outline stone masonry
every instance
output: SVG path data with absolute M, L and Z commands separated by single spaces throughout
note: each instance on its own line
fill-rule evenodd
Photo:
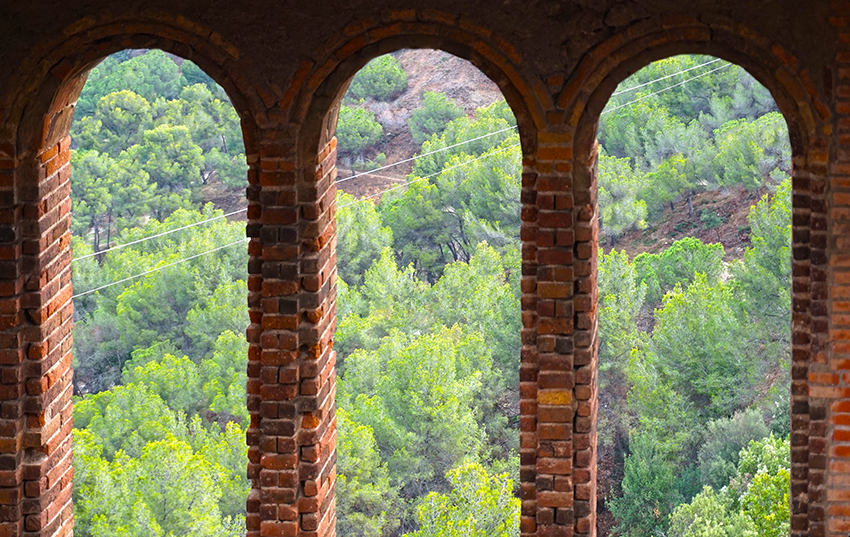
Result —
M 253 488 L 248 501 L 248 536 L 331 537 L 335 534 L 335 206 L 336 119 L 339 101 L 351 77 L 371 58 L 403 48 L 439 48 L 470 61 L 499 85 L 518 119 L 523 151 L 521 442 L 522 536 L 574 537 L 594 535 L 596 484 L 596 249 L 595 135 L 598 116 L 619 82 L 649 62 L 680 53 L 708 53 L 742 65 L 771 91 L 788 123 L 793 153 L 792 537 L 845 537 L 850 531 L 850 1 L 734 0 L 544 0 L 489 3 L 470 0 L 328 0 L 321 2 L 254 0 L 150 0 L 145 2 L 6 0 L 0 2 L 0 536 L 55 537 L 72 535 L 70 198 L 70 121 L 88 70 L 109 54 L 128 48 L 159 48 L 194 61 L 225 88 L 241 116 L 249 165 L 249 364 L 248 405 L 252 418 L 247 435 Z

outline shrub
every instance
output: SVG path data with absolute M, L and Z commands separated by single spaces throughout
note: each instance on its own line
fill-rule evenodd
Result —
M 718 419 L 706 424 L 705 441 L 698 455 L 701 478 L 704 485 L 708 485 L 718 490 L 727 485 L 730 479 L 736 475 L 740 451 L 749 445 L 751 440 L 759 440 L 768 436 L 769 431 L 758 411 L 754 409 L 748 409 L 729 418 Z
M 337 128 L 338 147 L 340 152 L 351 156 L 360 155 L 365 148 L 378 142 L 383 132 L 382 126 L 376 121 L 373 113 L 365 109 L 345 106 L 343 105 L 340 110 Z
M 358 99 L 372 98 L 381 101 L 389 101 L 394 99 L 408 87 L 408 79 L 406 73 L 397 59 L 389 55 L 384 55 L 371 61 L 354 76 L 348 91 L 348 96 Z
M 448 123 L 463 115 L 463 109 L 441 93 L 435 92 L 426 92 L 423 97 L 423 107 L 414 111 L 408 123 L 415 142 L 421 144 L 432 135 L 442 132 Z

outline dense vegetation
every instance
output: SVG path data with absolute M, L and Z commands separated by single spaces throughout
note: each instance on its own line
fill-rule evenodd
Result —
M 116 54 L 92 71 L 76 112 L 73 153 L 75 329 L 75 530 L 80 536 L 235 536 L 244 533 L 246 482 L 246 261 L 243 224 L 220 219 L 142 242 L 137 240 L 222 215 L 222 211 L 204 203 L 207 188 L 235 192 L 244 187 L 245 166 L 238 120 L 221 89 L 190 63 L 153 51 Z M 721 246 L 687 238 L 633 259 L 616 249 L 599 257 L 600 371 L 600 449 L 617 454 L 622 482 L 606 501 L 622 536 L 779 535 L 788 524 L 788 427 L 790 299 L 790 197 L 787 134 L 767 92 L 739 69 L 731 66 L 654 96 L 663 83 L 615 95 L 600 125 L 600 214 L 608 243 L 632 229 L 663 221 L 671 205 L 688 204 L 696 193 L 741 185 L 753 191 L 749 245 L 741 260 L 730 260 Z M 345 537 L 518 536 L 518 455 L 520 316 L 519 216 L 521 160 L 515 119 L 504 101 L 479 109 L 470 117 L 442 94 L 429 93 L 408 124 L 422 148 L 405 188 L 386 193 L 377 203 L 340 192 L 337 199 L 338 257 L 338 531 Z M 383 128 L 362 103 L 391 100 L 407 87 L 407 76 L 390 55 L 371 62 L 353 80 L 340 115 L 338 134 L 342 158 L 376 162 L 384 139 Z M 630 88 L 708 61 L 703 57 L 681 56 L 650 65 L 622 85 Z M 694 227 L 714 225 L 711 216 L 693 214 Z M 220 247 L 213 253 L 170 264 Z M 714 64 L 683 76 L 707 72 Z

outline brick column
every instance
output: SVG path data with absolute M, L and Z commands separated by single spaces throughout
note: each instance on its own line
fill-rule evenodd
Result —
M 72 312 L 70 259 L 70 137 L 53 140 L 48 135 L 45 149 L 31 162 L 16 161 L 13 144 L 0 145 L 0 307 L 0 536 L 55 537 L 70 535 L 73 528 L 71 470 L 72 389 L 71 348 Z M 64 110 L 59 110 L 51 119 L 62 118 Z
M 253 483 L 248 505 L 248 536 L 322 537 L 336 535 L 333 496 L 335 477 L 335 354 L 332 341 L 335 324 L 335 289 L 336 269 L 334 224 L 336 138 L 325 144 L 316 165 L 296 170 L 293 142 L 275 131 L 260 140 L 260 162 L 249 174 L 249 273 L 250 342 L 248 394 L 251 423 L 248 433 L 249 455 L 249 477 Z
M 829 71 L 834 77 L 835 88 L 826 87 L 828 94 L 834 93 L 837 131 L 831 137 L 813 141 L 806 162 L 801 162 L 794 175 L 793 275 L 794 279 L 792 337 L 792 536 L 827 536 L 846 537 L 850 531 L 850 342 L 850 201 L 850 52 L 850 9 L 846 2 L 832 2 L 834 16 L 829 20 L 838 29 L 838 53 L 834 69 Z
M 595 377 L 595 278 L 596 242 L 595 193 L 573 191 L 571 135 L 567 134 L 540 133 L 536 172 L 524 174 L 523 243 L 523 321 L 525 330 L 536 329 L 534 333 L 524 335 L 522 398 L 523 531 L 542 537 L 570 537 L 574 535 L 589 535 L 595 532 Z M 534 475 L 533 487 L 529 480 Z

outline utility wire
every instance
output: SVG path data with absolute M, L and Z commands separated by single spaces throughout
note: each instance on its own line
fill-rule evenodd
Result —
M 338 210 L 366 200 L 380 196 L 386 193 L 435 176 L 441 175 L 443 173 L 492 156 L 510 149 L 515 148 L 520 146 L 520 144 L 515 144 L 487 153 L 475 158 L 441 170 L 437 172 L 411 180 L 406 183 L 389 188 L 375 194 L 358 199 L 342 205 L 337 208 Z
M 390 164 L 375 169 L 369 172 L 361 172 L 351 176 L 336 181 L 337 184 L 363 176 L 370 175 L 374 172 L 385 170 L 407 162 L 414 161 L 420 158 L 444 151 L 466 144 L 507 131 L 517 129 L 514 125 L 473 138 L 456 143 L 443 148 L 437 149 L 421 154 Z
M 144 276 L 203 256 L 238 244 L 243 244 L 249 240 L 246 238 L 206 251 L 160 266 L 138 274 L 115 281 L 84 292 L 73 295 L 72 299 L 78 298 L 107 288 L 116 285 L 130 281 Z M 374 195 L 362 198 L 341 206 L 339 208 L 345 207 L 372 198 L 413 183 L 424 180 L 454 169 L 461 167 L 519 146 L 519 144 L 514 144 L 461 163 L 431 174 L 417 178 L 403 185 L 398 185 L 385 190 Z M 128 242 L 125 246 L 132 244 Z
M 731 66 L 731 62 L 722 66 L 685 80 L 649 94 L 645 95 L 613 108 L 603 111 L 600 116 L 617 110 L 658 94 L 702 77 L 725 68 Z
M 710 61 L 666 76 L 638 85 L 622 90 L 616 92 L 612 94 L 612 97 L 630 92 L 630 91 L 644 87 L 666 79 L 671 78 L 684 73 L 707 66 L 722 60 L 723 59 L 717 58 Z
M 351 176 L 337 180 L 336 183 L 338 184 L 364 176 L 372 175 L 376 172 L 388 169 L 427 156 L 454 148 L 462 145 L 517 128 L 511 126 L 467 140 L 456 143 L 443 148 L 437 149 L 377 168 L 371 171 L 360 172 Z M 655 83 L 664 80 L 722 61 L 719 57 L 708 62 L 679 71 L 624 90 L 613 93 L 612 97 L 638 89 Z M 678 84 L 665 88 L 659 91 L 664 91 L 713 72 L 709 71 Z M 630 104 L 637 101 L 655 94 L 653 93 L 625 104 Z
M 78 298 L 112 286 L 136 279 L 149 274 L 186 262 L 211 253 L 239 244 L 245 244 L 249 239 L 245 238 L 234 242 L 206 251 L 181 259 L 165 265 L 159 266 L 144 272 L 106 284 L 84 292 L 73 295 L 72 299 Z
M 370 175 L 396 181 L 401 179 L 378 175 L 373 172 L 375 172 L 391 168 L 395 166 L 437 153 L 444 151 L 510 130 L 515 129 L 515 127 L 511 126 L 445 147 L 414 156 L 367 172 L 363 172 L 336 181 L 337 184 L 363 176 Z M 247 210 L 247 208 L 243 208 L 238 210 L 163 232 L 109 248 L 88 254 L 73 258 L 72 262 L 92 257 L 164 236 L 210 222 L 238 214 Z
M 72 262 L 92 257 L 123 248 L 136 244 L 171 234 L 183 230 L 198 226 L 203 224 L 235 215 L 239 213 L 247 211 L 247 207 L 238 210 L 193 223 L 177 228 L 139 239 L 126 243 L 118 245 L 99 251 L 73 258 Z
M 248 209 L 244 208 L 238 210 L 160 233 L 72 259 L 72 262 L 91 257 L 164 236 L 210 222 L 238 214 Z M 445 147 L 414 156 L 395 163 L 378 168 L 369 172 L 363 172 L 336 181 L 337 184 L 366 175 L 376 175 L 372 172 L 383 170 L 433 154 L 444 151 L 516 128 L 511 126 Z M 339 209 L 370 199 L 457 168 L 519 146 L 521 144 L 515 144 L 496 151 L 482 155 L 473 159 L 428 175 L 410 181 L 340 206 Z M 120 283 L 126 282 L 159 270 L 247 241 L 245 239 L 185 258 L 169 264 L 72 296 L 72 298 L 77 298 Z M 733 64 L 729 63 L 722 66 L 654 92 L 640 97 L 608 110 L 604 110 L 601 115 L 617 110 L 691 81 L 728 67 Z M 722 60 L 716 59 L 706 63 L 612 94 L 615 96 Z M 387 179 L 397 180 L 397 179 L 383 176 Z

